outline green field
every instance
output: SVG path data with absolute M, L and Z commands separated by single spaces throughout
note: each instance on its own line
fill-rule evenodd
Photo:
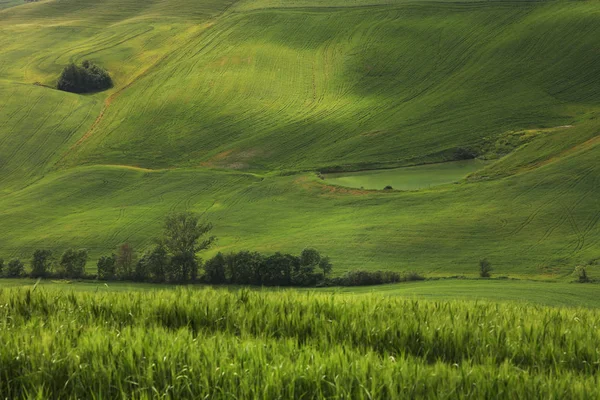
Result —
M 515 304 L 505 305 L 456 301 L 418 301 L 372 295 L 362 296 L 285 292 L 193 290 L 105 293 L 72 293 L 38 287 L 34 290 L 10 289 L 0 291 L 0 394 L 9 398 L 308 398 L 348 398 L 357 399 L 388 398 L 598 398 L 600 312 L 596 310 L 553 308 Z
M 212 223 L 219 241 L 199 258 L 240 250 L 297 254 L 309 246 L 332 258 L 334 276 L 352 270 L 416 272 L 428 280 L 370 287 L 292 289 L 159 285 L 147 283 L 0 279 L 0 398 L 125 398 L 144 399 L 224 398 L 380 399 L 399 398 L 600 399 L 600 297 L 597 283 L 577 284 L 574 269 L 585 264 L 592 281 L 600 281 L 600 8 L 599 0 L 494 0 L 192 0 L 0 0 L 0 259 L 22 258 L 28 265 L 35 249 L 50 249 L 57 257 L 67 248 L 89 249 L 88 271 L 94 273 L 96 260 L 127 241 L 141 254 L 160 236 L 166 214 L 191 210 Z M 104 92 L 78 95 L 54 89 L 63 67 L 86 60 L 107 69 L 115 85 Z M 493 263 L 492 279 L 477 279 L 479 259 Z
M 34 249 L 89 248 L 92 269 L 96 258 L 128 240 L 141 252 L 158 235 L 165 213 L 191 209 L 214 223 L 219 242 L 211 252 L 250 249 L 269 253 L 280 251 L 296 253 L 310 245 L 331 256 L 337 274 L 350 269 L 414 270 L 429 276 L 475 275 L 477 260 L 487 256 L 498 275 L 569 280 L 575 266 L 600 258 L 600 139 L 600 6 L 597 1 L 412 2 L 399 0 L 342 2 L 249 0 L 225 2 L 176 0 L 129 1 L 46 1 L 31 3 L 4 2 L 0 9 L 0 257 L 29 259 Z M 356 171 L 454 161 L 457 149 L 471 149 L 490 161 L 466 178 L 434 171 L 411 180 L 411 192 L 359 190 L 389 180 L 378 173 L 359 173 L 370 178 L 346 188 L 321 181 L 314 173 L 321 170 Z M 88 59 L 110 70 L 116 87 L 94 95 L 75 95 L 51 89 L 66 63 Z M 429 182 L 455 182 L 459 184 L 435 186 Z M 600 274 L 593 265 L 589 274 Z
M 556 307 L 575 307 L 600 308 L 600 301 L 597 285 L 547 281 L 513 280 L 498 279 L 490 280 L 462 279 L 442 279 L 419 282 L 412 282 L 374 286 L 359 287 L 304 289 L 297 289 L 301 291 L 342 294 L 354 294 L 358 295 L 373 294 L 397 297 L 409 300 L 423 300 L 446 301 L 459 300 L 527 304 Z M 31 279 L 1 279 L 0 288 L 30 288 L 36 287 L 67 292 L 99 292 L 103 293 L 140 291 L 171 290 L 181 287 L 176 285 L 126 282 L 99 282 L 91 281 L 83 282 L 64 280 L 39 281 Z M 210 287 L 205 285 L 187 285 L 188 289 L 204 290 Z M 257 289 L 256 290 L 288 291 L 293 289 Z M 232 286 L 234 292 L 242 287 Z

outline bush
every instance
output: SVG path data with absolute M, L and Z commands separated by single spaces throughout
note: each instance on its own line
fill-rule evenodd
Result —
M 576 270 L 578 277 L 578 282 L 581 283 L 587 283 L 591 281 L 589 277 L 587 272 L 587 268 L 584 266 L 580 266 L 576 268 Z
M 481 259 L 479 262 L 479 273 L 480 277 L 485 278 L 489 278 L 491 275 L 491 271 L 493 270 L 492 265 L 487 259 Z
M 57 89 L 64 91 L 75 93 L 86 93 L 104 90 L 109 88 L 113 85 L 111 77 L 106 70 L 88 61 L 84 61 L 80 66 L 72 63 L 64 68 L 57 82 Z
M 4 267 L 4 260 L 0 258 L 0 275 L 1 277 Z
M 30 277 L 35 278 L 41 277 L 39 278 L 47 277 L 50 272 L 51 262 L 51 258 L 52 252 L 48 250 L 36 250 L 33 255 L 32 266 Z
M 8 264 L 7 266 L 6 275 L 8 277 L 14 278 L 21 277 L 25 274 L 24 268 L 24 264 L 18 259 L 12 259 Z
M 393 190 L 393 187 L 390 185 L 388 185 L 384 187 L 384 190 Z
M 326 276 L 331 272 L 332 265 L 328 257 L 322 257 L 319 252 L 313 249 L 305 249 L 299 257 L 289 254 L 276 253 L 267 257 L 257 252 L 243 251 L 229 254 L 225 256 L 220 253 L 205 263 L 204 268 L 204 282 L 215 284 L 227 283 L 245 285 L 280 286 L 314 286 L 324 281 Z
M 454 159 L 457 160 L 464 160 L 475 159 L 478 155 L 476 151 L 472 149 L 468 148 L 457 148 L 455 151 L 454 155 Z
M 410 272 L 403 274 L 397 272 L 387 271 L 373 271 L 355 270 L 348 272 L 342 276 L 328 280 L 328 285 L 343 286 L 364 286 L 386 284 L 410 281 L 424 280 L 425 278 L 417 273 L 413 272 Z

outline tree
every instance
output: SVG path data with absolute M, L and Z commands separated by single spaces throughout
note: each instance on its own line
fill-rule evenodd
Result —
M 198 263 L 196 259 L 196 253 L 209 248 L 216 238 L 213 236 L 206 237 L 213 227 L 210 223 L 201 223 L 198 216 L 189 212 L 184 212 L 171 215 L 166 218 L 163 237 L 161 243 L 171 256 L 171 261 L 167 275 L 172 281 L 181 282 L 197 279 Z
M 316 268 L 321 266 L 322 259 L 320 254 L 316 249 L 308 248 L 302 251 L 300 255 L 300 261 L 299 266 L 292 276 L 292 284 L 300 286 L 311 286 L 324 279 L 325 272 L 320 272 L 316 271 Z M 326 270 L 330 271 L 331 264 L 330 264 L 328 258 L 322 265 Z
M 25 271 L 24 270 L 24 264 L 18 259 L 13 259 L 8 263 L 7 267 L 6 274 L 8 277 L 12 277 L 14 278 L 23 276 Z
M 51 265 L 51 259 L 52 252 L 49 250 L 36 250 L 33 255 L 31 274 L 29 275 L 33 278 L 41 277 L 45 277 L 49 274 Z
M 0 274 L 1 276 L 4 268 L 4 260 L 0 258 Z
M 116 278 L 116 255 L 112 254 L 111 256 L 103 256 L 98 260 L 97 265 L 97 273 L 98 279 L 103 280 L 112 280 Z
M 133 276 L 135 261 L 135 253 L 133 247 L 128 243 L 124 243 L 117 247 L 116 262 L 115 264 L 116 268 L 116 275 L 121 279 L 131 279 Z
M 148 261 L 145 253 L 138 261 L 135 265 L 132 278 L 135 281 L 139 282 L 143 282 L 148 280 L 149 274 Z
M 144 256 L 144 258 L 146 265 L 146 269 L 149 279 L 154 282 L 166 282 L 166 274 L 169 267 L 170 262 L 168 254 L 166 249 L 163 245 L 159 245 L 154 247 L 151 251 Z
M 216 256 L 209 260 L 204 264 L 204 279 L 206 283 L 219 284 L 226 283 L 226 262 L 225 258 L 222 253 L 219 252 Z
M 327 276 L 332 272 L 333 266 L 331 262 L 330 263 L 330 258 L 326 256 L 327 257 L 322 257 L 319 263 L 319 266 L 322 270 L 324 275 Z
M 292 273 L 299 268 L 300 262 L 299 258 L 289 254 L 283 254 L 278 252 L 265 259 L 265 269 L 262 282 L 264 285 L 273 286 L 284 286 L 291 285 L 292 281 Z
M 169 253 L 173 254 L 184 253 L 197 253 L 210 247 L 216 238 L 211 236 L 201 241 L 199 239 L 211 232 L 212 226 L 210 223 L 200 223 L 198 215 L 188 212 L 184 212 L 171 215 L 166 218 L 164 229 L 163 244 Z
M 492 265 L 488 260 L 484 258 L 479 261 L 479 273 L 480 277 L 485 278 L 489 278 L 491 275 L 492 269 L 493 271 Z
M 88 258 L 88 251 L 84 249 L 79 250 L 69 249 L 62 254 L 60 261 L 60 265 L 63 269 L 66 276 L 70 278 L 79 278 L 84 276 L 85 272 L 85 266 L 87 262 Z

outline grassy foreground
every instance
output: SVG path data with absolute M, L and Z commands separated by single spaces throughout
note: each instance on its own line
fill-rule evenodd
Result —
M 35 290 L 7 289 L 0 291 L 0 395 L 10 398 L 265 398 L 452 398 L 596 398 L 600 395 L 598 377 L 600 370 L 600 311 L 464 302 L 420 302 L 389 297 L 307 293 L 206 290 L 186 290 L 120 293 L 72 293 L 39 288 Z

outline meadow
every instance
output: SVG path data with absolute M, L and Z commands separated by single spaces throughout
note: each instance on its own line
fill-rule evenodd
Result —
M 455 2 L 357 1 L 347 2 L 246 0 L 235 2 L 169 0 L 104 2 L 68 0 L 1 4 L 0 16 L 0 257 L 29 259 L 36 248 L 52 249 L 56 255 L 71 247 L 90 249 L 92 271 L 96 259 L 127 240 L 142 253 L 159 233 L 166 213 L 190 209 L 214 223 L 219 242 L 207 255 L 244 249 L 297 253 L 308 246 L 329 254 L 339 274 L 351 269 L 413 270 L 429 276 L 475 275 L 478 259 L 488 257 L 499 275 L 566 280 L 576 266 L 589 263 L 592 277 L 600 254 L 598 145 L 600 98 L 599 5 L 595 2 Z M 462 148 L 490 161 L 457 184 L 425 187 L 420 177 L 411 191 L 375 191 L 329 185 L 316 177 L 317 171 L 351 171 L 450 162 Z M 115 87 L 93 95 L 75 95 L 51 89 L 65 64 L 89 59 L 110 71 Z M 423 178 L 424 182 L 439 176 L 438 170 Z M 374 177 L 388 172 L 365 172 Z
M 198 258 L 241 250 L 298 254 L 309 246 L 331 257 L 336 276 L 351 270 L 417 272 L 430 280 L 362 288 L 274 289 L 60 281 L 0 280 L 0 398 L 9 398 L 497 398 L 600 399 L 600 301 L 596 284 L 576 284 L 574 269 L 584 264 L 592 280 L 600 279 L 600 6 L 597 0 L 566 1 L 254 0 L 46 0 L 35 2 L 0 0 L 0 258 L 30 260 L 35 249 L 53 250 L 55 258 L 68 248 L 89 249 L 88 272 L 95 272 L 97 259 L 127 241 L 141 255 L 161 233 L 166 215 L 188 210 L 213 223 L 218 242 Z M 64 66 L 89 60 L 111 73 L 113 88 L 82 96 L 54 89 Z M 475 279 L 482 257 L 493 263 L 493 279 Z M 469 171 L 455 163 L 466 155 L 477 157 Z
M 600 311 L 577 308 L 553 308 L 517 304 L 453 301 L 418 301 L 372 295 L 355 296 L 340 294 L 183 289 L 135 292 L 68 292 L 39 287 L 32 289 L 3 289 L 0 293 L 0 393 L 10 398 L 225 398 L 470 398 L 598 398 Z

